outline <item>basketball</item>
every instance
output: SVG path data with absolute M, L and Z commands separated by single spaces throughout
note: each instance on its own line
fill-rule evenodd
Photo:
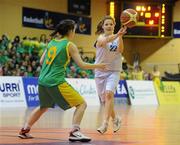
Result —
M 137 22 L 138 17 L 137 12 L 133 9 L 126 9 L 121 13 L 120 20 L 122 24 L 123 25 L 129 27 L 127 28 L 131 28 L 135 26 Z

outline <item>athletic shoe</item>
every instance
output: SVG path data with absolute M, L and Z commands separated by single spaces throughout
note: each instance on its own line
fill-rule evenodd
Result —
M 29 128 L 27 129 L 22 128 L 20 132 L 19 133 L 18 137 L 22 139 L 32 139 L 33 137 L 29 134 L 30 130 Z
M 107 131 L 108 125 L 107 123 L 103 123 L 97 130 L 99 133 L 103 134 Z
M 120 129 L 121 125 L 121 118 L 118 116 L 113 122 L 113 129 L 114 133 L 118 131 Z
M 84 135 L 79 131 L 81 130 L 75 129 L 74 131 L 70 132 L 69 141 L 73 142 L 78 141 L 83 142 L 87 142 L 91 141 L 91 138 Z

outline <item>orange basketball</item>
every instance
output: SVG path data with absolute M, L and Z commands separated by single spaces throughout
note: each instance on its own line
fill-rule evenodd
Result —
M 135 26 L 137 22 L 138 18 L 137 12 L 133 9 L 126 9 L 121 13 L 120 20 L 122 24 L 123 25 L 129 27 L 127 28 L 131 28 Z

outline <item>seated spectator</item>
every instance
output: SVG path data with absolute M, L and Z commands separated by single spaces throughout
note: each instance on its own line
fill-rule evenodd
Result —
M 0 50 L 7 50 L 9 46 L 10 41 L 6 35 L 4 34 L 3 34 L 1 39 L 0 40 Z
M 20 43 L 20 37 L 18 36 L 16 36 L 11 44 L 13 45 L 11 46 L 18 47 L 19 47 Z
M 0 64 L 3 65 L 6 63 L 7 63 L 7 62 L 9 59 L 7 55 L 6 56 L 6 51 L 4 51 L 0 50 Z
M 134 80 L 144 80 L 144 72 L 142 70 L 141 66 L 136 66 L 133 71 L 132 74 L 133 81 Z
M 2 69 L 3 71 L 3 75 L 6 76 L 27 76 L 38 77 L 41 67 L 40 63 L 39 63 L 42 52 L 46 49 L 47 43 L 51 38 L 52 37 L 47 37 L 43 34 L 40 38 L 40 42 L 36 37 L 32 38 L 24 37 L 22 41 L 21 40 L 19 36 L 15 36 L 14 40 L 10 42 L 10 40 L 6 35 L 2 35 L 2 38 L 0 38 L 0 64 L 3 65 L 3 69 L 1 66 L 0 71 L 0 75 L 2 75 Z M 66 77 L 75 78 L 94 78 L 94 75 L 92 70 L 83 70 L 77 66 L 74 62 L 70 61 L 70 64 L 66 71 L 68 72 Z M 94 58 L 89 57 L 84 55 L 86 54 L 84 53 L 82 48 L 79 50 L 82 51 L 82 55 L 83 59 L 87 62 L 93 63 L 94 62 Z

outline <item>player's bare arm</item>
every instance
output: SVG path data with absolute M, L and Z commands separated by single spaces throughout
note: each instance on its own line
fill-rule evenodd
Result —
M 70 43 L 68 49 L 69 47 L 69 53 L 70 55 L 78 66 L 83 69 L 96 69 L 94 68 L 105 69 L 106 68 L 106 64 L 94 64 L 86 63 L 81 59 L 77 46 L 72 43 Z
M 40 64 L 42 65 L 47 51 L 47 50 L 46 48 L 42 55 L 40 59 Z
M 100 35 L 97 40 L 97 46 L 99 47 L 103 47 L 108 43 L 113 41 L 119 37 L 122 37 L 125 33 L 126 35 L 126 31 L 127 27 L 124 27 L 120 28 L 120 30 L 115 34 L 113 34 L 108 36 Z

